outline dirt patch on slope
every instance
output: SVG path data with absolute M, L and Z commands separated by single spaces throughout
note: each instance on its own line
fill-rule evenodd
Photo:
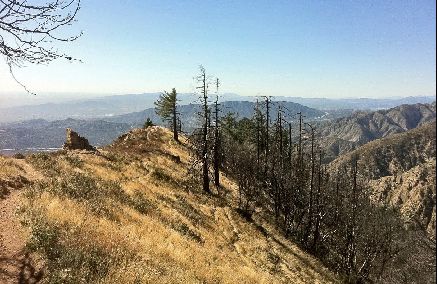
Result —
M 15 160 L 7 165 L 15 170 L 18 170 L 21 174 L 14 176 L 7 175 L 0 178 L 0 283 L 10 284 L 15 283 L 38 283 L 42 277 L 42 270 L 35 263 L 32 258 L 26 250 L 26 241 L 28 234 L 21 224 L 17 215 L 17 210 L 20 203 L 20 189 L 30 183 L 30 179 L 38 178 L 39 176 L 30 166 L 22 161 Z M 4 172 L 8 172 L 7 168 Z
M 16 215 L 16 210 L 19 203 L 19 196 L 20 192 L 13 191 L 5 198 L 0 200 L 0 228 L 2 228 L 0 232 L 0 282 L 5 284 L 14 283 L 38 283 L 42 276 L 42 270 L 38 269 L 25 249 L 27 233 L 22 227 Z

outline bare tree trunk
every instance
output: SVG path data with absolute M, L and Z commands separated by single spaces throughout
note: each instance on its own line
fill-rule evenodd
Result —
M 215 186 L 219 187 L 220 183 L 220 173 L 219 169 L 220 161 L 220 156 L 219 152 L 220 144 L 220 139 L 219 135 L 220 135 L 216 125 L 215 137 L 214 154 L 214 166 L 213 164 L 214 170 L 214 182 Z
M 289 161 L 291 166 L 292 162 L 292 154 L 293 150 L 292 137 L 292 126 L 290 122 L 288 125 L 288 136 L 289 136 L 288 138 L 289 142 L 288 140 L 289 146 L 289 151 L 288 156 L 289 154 Z
M 214 145 L 214 161 L 213 165 L 214 171 L 214 183 L 216 187 L 220 187 L 220 174 L 219 170 L 220 162 L 220 140 L 219 121 L 219 117 L 218 96 L 218 90 L 220 83 L 219 84 L 219 79 L 217 77 L 216 82 L 217 94 L 215 104 L 215 124 Z
M 259 103 L 257 98 L 256 107 L 256 117 L 255 115 L 256 123 L 256 137 L 257 159 L 257 168 L 259 168 L 260 160 L 260 150 L 261 146 L 260 135 L 260 126 L 259 107 Z
M 298 165 L 300 170 L 302 170 L 302 164 L 303 160 L 302 155 L 302 113 L 300 112 L 298 113 L 299 117 L 299 135 L 298 152 Z
M 282 172 L 283 170 L 283 135 L 282 116 L 282 112 L 281 108 L 279 108 L 278 113 L 278 122 L 279 140 L 279 154 L 280 168 Z
M 308 215 L 309 213 L 308 219 L 309 217 L 308 222 L 304 237 L 304 241 L 307 245 L 308 238 L 311 232 L 313 224 L 313 214 L 314 216 L 313 209 L 313 201 L 314 181 L 315 168 L 314 153 L 314 130 L 310 125 L 311 129 L 311 168 L 310 185 L 309 202 Z
M 265 143 L 266 143 L 265 147 L 266 165 L 269 157 L 269 130 L 270 124 L 269 126 L 270 114 L 270 98 L 268 97 L 266 97 L 266 138 Z
M 173 108 L 173 116 L 172 120 L 173 124 L 173 132 L 174 140 L 178 142 L 179 142 L 178 135 L 178 123 L 176 105 L 176 101 Z
M 209 117 L 208 104 L 207 83 L 207 79 L 205 70 L 202 65 L 200 68 L 200 75 L 198 78 L 202 85 L 197 88 L 201 89 L 202 96 L 203 110 L 203 118 L 202 141 L 202 150 L 201 154 L 202 166 L 202 178 L 203 180 L 202 187 L 205 192 L 210 192 L 209 183 L 209 170 L 208 159 L 209 161 L 208 154 L 208 135 Z
M 313 234 L 313 238 L 312 251 L 315 252 L 317 247 L 317 243 L 319 239 L 320 235 L 321 212 L 320 201 L 321 203 L 320 197 L 321 193 L 322 173 L 322 155 L 320 150 L 319 155 L 318 176 L 317 186 L 316 199 L 316 212 L 315 216 L 316 216 L 315 224 L 315 228 Z
M 347 250 L 346 259 L 347 270 L 350 280 L 355 276 L 356 260 L 356 245 L 355 241 L 356 219 L 356 212 L 358 204 L 357 193 L 357 167 L 358 169 L 357 163 L 358 159 L 355 157 L 353 161 L 352 170 L 353 177 L 352 192 L 352 201 L 351 208 L 352 206 L 351 218 L 347 235 Z

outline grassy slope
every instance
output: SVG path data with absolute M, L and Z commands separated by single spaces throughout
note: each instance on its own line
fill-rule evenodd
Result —
M 34 182 L 23 195 L 22 218 L 31 231 L 28 242 L 29 246 L 38 255 L 43 255 L 46 268 L 46 280 L 69 282 L 133 283 L 324 283 L 337 282 L 337 278 L 315 259 L 299 249 L 296 245 L 286 240 L 256 214 L 252 223 L 247 221 L 236 212 L 236 185 L 230 180 L 223 176 L 223 187 L 218 195 L 204 195 L 198 186 L 190 182 L 187 176 L 188 154 L 185 146 L 174 143 L 168 131 L 158 127 L 154 127 L 147 130 L 134 130 L 101 151 L 100 155 L 77 152 L 62 152 L 50 155 L 37 154 L 22 160 L 0 158 L 1 165 L 0 176 L 6 179 L 22 175 Z

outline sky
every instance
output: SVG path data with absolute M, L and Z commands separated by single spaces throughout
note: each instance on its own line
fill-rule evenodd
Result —
M 83 31 L 83 35 L 77 40 L 68 44 L 56 44 L 57 49 L 83 61 L 71 63 L 61 59 L 48 65 L 28 66 L 15 70 L 15 77 L 36 93 L 52 94 L 57 97 L 69 94 L 93 95 L 159 92 L 175 87 L 179 92 L 193 92 L 196 85 L 193 79 L 198 73 L 200 63 L 204 66 L 209 76 L 219 78 L 222 82 L 221 91 L 247 95 L 264 95 L 335 98 L 356 97 L 380 97 L 436 95 L 436 5 L 434 0 L 402 1 L 280 1 L 236 1 L 225 0 L 221 1 L 111 0 L 83 0 L 76 24 L 60 32 L 60 35 L 74 35 Z M 23 91 L 10 75 L 4 61 L 0 58 L 0 96 Z

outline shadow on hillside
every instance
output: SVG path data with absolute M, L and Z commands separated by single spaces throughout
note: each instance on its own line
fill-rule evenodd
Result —
M 27 185 L 31 183 L 26 177 L 20 175 L 18 176 L 13 178 L 9 180 L 5 179 L 0 179 L 0 199 L 6 199 L 9 194 L 10 194 L 11 190 L 18 189 L 20 189 Z
M 41 281 L 43 275 L 43 271 L 39 269 L 35 268 L 28 253 L 21 252 L 11 258 L 0 256 L 0 282 L 5 283 L 33 284 Z
M 304 257 L 298 254 L 292 249 L 274 236 L 270 231 L 270 235 L 267 229 L 262 226 L 262 225 L 255 222 L 254 223 L 255 227 L 267 238 L 269 238 L 275 243 L 280 246 L 283 250 L 292 255 L 301 262 L 307 267 L 321 275 L 326 279 L 334 283 L 336 283 L 337 280 L 330 275 L 331 274 L 324 270 L 320 266 L 314 265 L 311 261 Z
M 10 191 L 9 189 L 5 187 L 0 184 L 0 200 L 3 199 L 7 199 L 5 198 L 9 195 Z

